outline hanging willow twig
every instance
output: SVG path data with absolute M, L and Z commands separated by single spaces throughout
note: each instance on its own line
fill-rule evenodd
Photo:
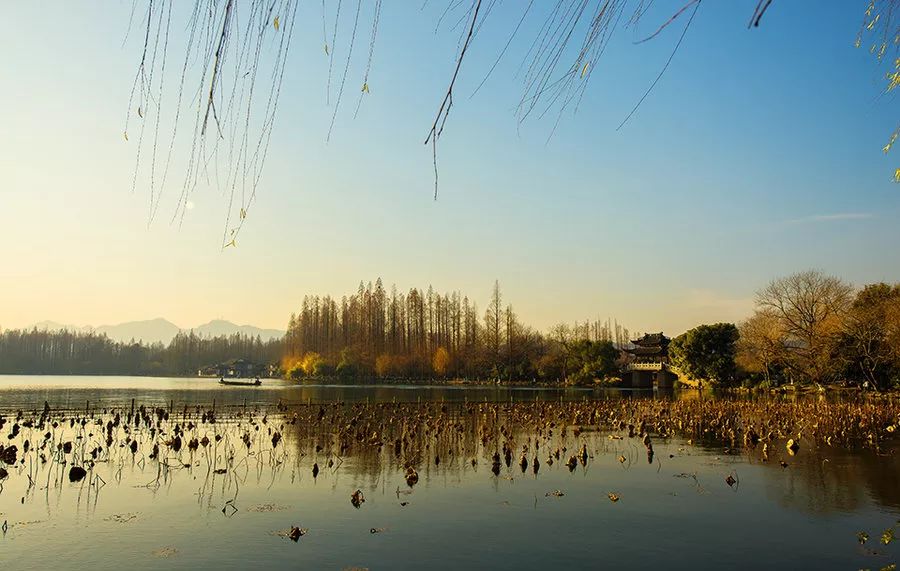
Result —
M 330 141 L 331 135 L 340 105 L 349 69 L 354 46 L 362 3 L 362 0 L 358 0 L 357 5 L 348 53 L 345 66 L 340 85 L 339 90 L 327 136 L 326 141 Z
M 382 0 L 376 0 L 375 6 L 370 40 L 368 57 L 362 85 L 354 115 L 354 119 L 357 117 L 361 104 L 364 95 L 370 92 L 368 80 L 371 70 L 373 58 L 378 26 L 382 4 Z
M 222 247 L 234 246 L 256 196 L 272 134 L 291 41 L 294 34 L 299 0 L 195 0 L 190 6 L 186 42 L 174 106 L 162 104 L 170 87 L 165 78 L 171 26 L 183 5 L 172 0 L 133 0 L 126 39 L 134 23 L 142 22 L 142 48 L 128 103 L 124 135 L 128 141 L 132 121 L 139 121 L 132 191 L 146 169 L 150 190 L 149 223 L 156 217 L 180 139 L 178 129 L 193 110 L 193 123 L 184 165 L 185 175 L 171 221 L 181 223 L 192 203 L 190 198 L 201 182 L 221 190 L 226 207 Z M 498 55 L 469 98 L 474 97 L 490 78 L 523 29 L 536 29 L 515 76 L 522 81 L 522 93 L 514 112 L 519 126 L 532 117 L 539 119 L 555 112 L 551 137 L 567 109 L 576 112 L 598 63 L 614 32 L 621 26 L 636 26 L 654 4 L 652 0 L 556 0 L 546 8 L 531 0 L 511 8 L 519 13 L 509 20 L 512 30 Z M 425 140 L 432 148 L 435 200 L 438 192 L 437 146 L 452 110 L 463 64 L 479 34 L 502 0 L 448 0 L 438 13 L 436 33 L 446 20 L 450 31 L 460 30 L 453 71 Z M 362 10 L 362 0 L 358 0 L 352 24 L 341 21 L 342 0 L 337 0 L 332 21 L 322 0 L 322 36 L 328 63 L 325 103 L 331 106 L 335 51 L 340 26 L 350 26 L 349 47 L 326 138 L 331 139 L 348 77 Z M 664 68 L 619 127 L 629 120 L 659 81 L 680 46 L 701 1 L 687 0 L 685 4 L 643 41 L 655 38 L 691 6 L 694 10 Z M 363 96 L 369 93 L 370 74 L 381 20 L 382 0 L 376 0 L 372 13 L 368 55 L 354 117 L 358 115 Z M 890 20 L 890 10 L 870 8 L 864 27 Z M 750 25 L 757 26 L 772 0 L 758 0 Z M 165 159 L 159 161 L 161 131 L 171 127 Z M 889 9 L 900 0 L 880 0 Z M 543 18 L 531 28 L 526 19 Z
M 700 6 L 700 0 L 696 0 L 694 9 L 684 28 L 680 37 L 664 66 L 652 83 L 629 113 L 623 120 L 617 128 L 619 131 L 634 114 L 656 85 L 670 65 L 678 49 L 682 43 L 691 24 Z
M 473 13 L 467 35 L 457 58 L 456 65 L 447 90 L 439 108 L 436 117 L 424 143 L 426 145 L 432 143 L 434 172 L 434 199 L 437 200 L 438 181 L 437 156 L 436 152 L 437 142 L 441 135 L 453 103 L 453 89 L 463 61 L 472 39 L 481 6 L 483 0 L 475 0 Z
M 155 218 L 167 179 L 182 120 L 186 90 L 195 112 L 184 181 L 172 220 L 181 220 L 190 203 L 189 198 L 201 180 L 213 180 L 225 196 L 227 206 L 223 247 L 233 246 L 256 195 L 270 140 L 295 21 L 298 0 L 250 0 L 246 2 L 219 0 L 193 4 L 188 23 L 188 36 L 179 80 L 177 102 L 170 116 L 162 104 L 167 91 L 166 66 L 173 12 L 179 6 L 172 0 L 150 0 L 147 5 L 143 47 L 129 102 L 125 133 L 128 140 L 129 124 L 135 114 L 140 122 L 133 187 L 144 167 L 142 162 L 147 121 L 151 121 L 152 135 L 148 169 L 150 184 L 150 223 Z M 164 164 L 158 166 L 160 131 L 167 122 L 172 129 Z M 267 97 L 260 98 L 257 87 L 267 87 Z

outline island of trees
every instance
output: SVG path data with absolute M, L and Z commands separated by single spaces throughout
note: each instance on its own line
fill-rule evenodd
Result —
M 388 293 L 379 278 L 374 284 L 359 284 L 357 292 L 338 301 L 331 297 L 308 296 L 304 298 L 300 312 L 291 316 L 285 338 L 284 371 L 292 378 L 330 376 L 393 379 L 449 379 L 564 382 L 587 382 L 610 377 L 617 369 L 621 348 L 629 342 L 629 330 L 614 321 L 587 320 L 573 325 L 560 324 L 545 335 L 520 322 L 512 306 L 503 302 L 499 283 L 495 282 L 490 301 L 482 317 L 475 303 L 459 292 L 437 294 L 430 285 L 427 290 L 413 288 L 402 294 L 394 286 Z
M 205 338 L 191 332 L 179 334 L 169 345 L 114 342 L 103 335 L 65 331 L 11 330 L 0 332 L 0 374 L 73 374 L 194 375 L 200 370 L 238 359 L 269 365 L 289 379 L 406 380 L 467 380 L 473 382 L 515 382 L 557 384 L 620 384 L 633 358 L 631 332 L 614 320 L 588 320 L 573 324 L 558 324 L 544 334 L 522 323 L 496 283 L 484 313 L 461 292 L 437 293 L 433 288 L 387 291 L 379 279 L 338 300 L 329 296 L 305 296 L 298 312 L 290 316 L 285 338 L 265 342 L 245 335 Z M 755 313 L 741 323 L 702 324 L 670 340 L 666 362 L 684 384 L 711 386 L 856 385 L 879 390 L 900 388 L 900 284 L 873 283 L 858 289 L 840 279 L 814 270 L 776 279 L 757 293 Z

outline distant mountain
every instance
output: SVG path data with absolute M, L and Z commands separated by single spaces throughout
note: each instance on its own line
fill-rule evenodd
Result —
M 200 336 L 209 337 L 213 337 L 238 333 L 254 337 L 258 336 L 264 341 L 282 337 L 285 333 L 284 331 L 275 329 L 264 329 L 249 325 L 237 325 L 231 322 L 224 320 L 214 320 L 193 328 L 194 333 Z
M 284 331 L 274 329 L 264 329 L 249 325 L 239 325 L 223 320 L 214 320 L 193 328 L 181 328 L 175 324 L 163 318 L 149 320 L 135 321 L 112 325 L 104 325 L 99 327 L 67 325 L 52 321 L 43 321 L 32 325 L 36 329 L 53 331 L 66 329 L 70 331 L 85 332 L 93 332 L 105 334 L 112 340 L 122 342 L 129 342 L 133 340 L 147 344 L 160 343 L 167 344 L 180 332 L 188 332 L 192 330 L 197 335 L 203 337 L 213 337 L 238 333 L 255 337 L 259 336 L 263 341 L 283 337 Z
M 151 344 L 159 342 L 167 344 L 178 334 L 181 328 L 166 319 L 158 318 L 150 320 L 128 322 L 116 325 L 106 325 L 95 328 L 95 332 L 105 334 L 114 341 L 127 342 L 133 340 L 147 344 Z

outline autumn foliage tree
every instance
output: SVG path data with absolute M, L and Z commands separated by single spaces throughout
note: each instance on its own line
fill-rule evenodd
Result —
M 772 384 L 784 381 L 810 382 L 847 381 L 882 388 L 900 384 L 900 284 L 891 285 L 883 283 L 867 285 L 854 294 L 852 286 L 839 279 L 814 271 L 808 271 L 775 280 L 758 294 L 756 312 L 740 325 L 740 339 L 738 345 L 738 363 L 746 373 L 761 375 Z
M 305 296 L 298 312 L 291 315 L 284 341 L 286 369 L 294 371 L 293 376 L 322 377 L 321 370 L 347 378 L 426 379 L 433 375 L 466 379 L 500 379 L 510 381 L 564 381 L 569 372 L 607 371 L 607 358 L 599 368 L 585 365 L 577 341 L 606 342 L 617 348 L 628 338 L 628 331 L 617 323 L 595 320 L 565 326 L 565 338 L 547 336 L 520 322 L 512 306 L 503 304 L 499 281 L 494 283 L 487 309 L 480 319 L 477 305 L 460 292 L 438 293 L 431 287 L 400 292 L 394 286 L 387 291 L 379 278 L 373 283 L 360 283 L 355 294 L 336 299 L 330 296 Z M 316 373 L 303 364 L 309 355 L 316 355 Z
M 737 346 L 736 363 L 745 373 L 761 375 L 768 385 L 773 383 L 773 376 L 782 369 L 780 364 L 785 351 L 785 334 L 778 319 L 773 312 L 765 310 L 758 310 L 753 315 L 738 326 L 739 336 Z
M 434 354 L 432 361 L 433 370 L 437 376 L 444 377 L 449 370 L 450 360 L 450 355 L 446 348 L 442 347 L 438 347 Z
M 900 382 L 900 284 L 892 285 L 880 283 L 868 285 L 858 292 L 845 317 L 839 343 L 838 354 L 842 359 L 845 366 L 845 374 L 850 377 L 859 377 L 875 388 L 884 388 Z
M 766 313 L 773 320 L 773 326 L 783 333 L 781 362 L 791 376 L 800 380 L 820 383 L 832 379 L 838 371 L 837 362 L 834 357 L 844 321 L 851 304 L 852 286 L 838 278 L 826 275 L 818 271 L 805 271 L 774 280 L 757 294 L 757 310 Z

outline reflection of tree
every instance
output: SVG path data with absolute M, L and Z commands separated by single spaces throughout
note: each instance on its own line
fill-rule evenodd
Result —
M 465 405 L 461 404 L 395 405 L 368 405 L 358 403 L 345 405 L 312 405 L 305 416 L 312 422 L 291 422 L 291 415 L 286 417 L 290 427 L 285 432 L 285 440 L 298 460 L 295 464 L 298 470 L 304 464 L 318 463 L 323 475 L 338 471 L 350 474 L 360 486 L 376 487 L 389 474 L 402 475 L 408 466 L 415 468 L 424 482 L 434 478 L 451 476 L 458 481 L 464 472 L 489 465 L 491 455 L 508 447 L 514 454 L 512 469 L 516 469 L 519 456 L 524 453 L 530 462 L 539 455 L 542 462 L 557 448 L 574 448 L 586 439 L 577 432 L 561 430 L 549 446 L 551 430 L 548 434 L 527 416 L 523 419 L 516 414 L 517 405 Z M 594 448 L 604 449 L 606 442 L 601 439 Z
M 375 488 L 389 479 L 405 489 L 402 478 L 407 466 L 417 470 L 424 485 L 438 477 L 460 482 L 467 471 L 490 468 L 492 455 L 510 450 L 511 466 L 502 461 L 500 478 L 518 475 L 520 458 L 524 454 L 531 467 L 537 457 L 545 470 L 558 469 L 586 442 L 592 454 L 615 456 L 631 442 L 639 449 L 639 437 L 611 441 L 606 430 L 597 430 L 599 417 L 591 403 L 543 403 L 471 404 L 460 403 L 394 404 L 358 404 L 313 406 L 306 416 L 313 422 L 298 422 L 285 436 L 306 464 L 317 462 L 324 470 L 329 458 L 360 487 Z M 785 508 L 819 516 L 861 509 L 869 499 L 885 507 L 900 507 L 900 491 L 895 484 L 900 478 L 900 460 L 868 450 L 857 450 L 815 445 L 811 439 L 803 439 L 798 454 L 788 456 L 783 439 L 769 443 L 769 462 L 758 462 L 762 444 L 749 450 L 750 461 L 757 466 L 766 495 Z M 683 405 L 721 408 L 725 403 L 720 400 L 663 401 L 643 399 L 618 399 L 602 405 L 628 419 L 627 411 Z M 714 454 L 720 453 L 723 440 L 709 436 L 695 437 L 694 444 Z M 559 449 L 562 453 L 552 468 L 547 461 Z M 635 423 L 635 435 L 640 432 L 640 423 Z M 786 469 L 779 464 L 782 459 L 789 463 Z
M 900 508 L 900 488 L 897 484 L 900 479 L 900 460 L 896 455 L 882 456 L 869 452 L 864 452 L 854 457 L 854 465 L 858 467 L 863 476 L 863 481 L 867 488 L 872 499 L 882 506 L 894 508 Z
M 773 433 L 797 435 L 797 426 L 805 426 L 798 455 L 788 456 L 782 435 L 768 442 L 770 460 L 750 469 L 769 497 L 783 508 L 819 516 L 863 509 L 871 502 L 896 508 L 900 503 L 897 487 L 900 461 L 892 454 L 880 455 L 873 449 L 836 448 L 815 443 L 831 436 L 829 423 L 839 418 L 844 431 L 853 426 L 884 426 L 882 415 L 896 415 L 896 408 L 883 402 L 831 403 L 823 399 L 746 401 L 717 399 L 689 400 L 621 398 L 575 402 L 548 401 L 477 403 L 431 401 L 423 403 L 333 403 L 285 406 L 267 410 L 241 407 L 220 408 L 213 412 L 198 406 L 91 411 L 84 424 L 78 423 L 79 411 L 35 411 L 6 419 L 20 428 L 6 433 L 8 443 L 22 450 L 23 466 L 39 467 L 34 481 L 40 481 L 63 482 L 66 473 L 61 460 L 69 465 L 94 467 L 106 482 L 112 482 L 117 468 L 131 466 L 130 480 L 116 483 L 130 485 L 134 479 L 156 492 L 177 490 L 199 478 L 201 503 L 221 509 L 222 501 L 234 501 L 243 485 L 252 484 L 259 490 L 287 478 L 309 484 L 314 464 L 319 467 L 317 484 L 336 491 L 407 489 L 405 473 L 412 469 L 419 475 L 413 489 L 464 481 L 475 470 L 487 482 L 497 457 L 495 485 L 507 478 L 520 478 L 540 460 L 540 475 L 566 470 L 566 464 L 589 471 L 594 463 L 625 468 L 644 463 L 643 435 L 662 445 L 653 464 L 663 467 L 672 448 L 691 449 L 696 456 L 690 469 L 702 471 L 708 457 L 736 453 L 743 442 Z M 25 438 L 37 443 L 49 429 L 51 450 L 68 441 L 45 465 L 40 463 L 37 449 L 25 450 Z M 25 486 L 32 476 L 10 470 L 10 486 Z M 748 460 L 755 465 L 763 444 L 747 450 Z M 878 451 L 889 452 L 894 441 L 881 441 Z M 665 487 L 668 473 L 656 485 Z M 677 443 L 666 449 L 669 437 Z M 694 440 L 691 448 L 681 438 Z
M 792 457 L 783 455 L 789 466 L 783 469 L 777 459 L 782 456 L 770 453 L 770 462 L 761 464 L 767 495 L 784 507 L 818 515 L 855 511 L 866 503 L 867 496 L 880 506 L 896 508 L 900 506 L 900 490 L 896 484 L 900 479 L 900 460 L 895 456 L 882 456 L 867 450 L 853 452 L 838 448 L 825 447 L 821 448 L 801 448 L 799 455 Z

